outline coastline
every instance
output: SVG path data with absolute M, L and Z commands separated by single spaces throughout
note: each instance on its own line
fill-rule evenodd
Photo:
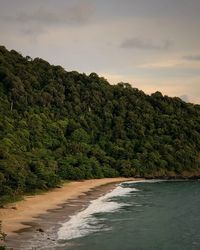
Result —
M 74 199 L 78 199 L 86 193 L 98 187 L 105 185 L 119 183 L 125 181 L 131 181 L 138 180 L 138 178 L 106 178 L 102 179 L 96 179 L 80 181 L 73 181 L 65 184 L 60 188 L 56 188 L 52 190 L 45 193 L 32 196 L 25 196 L 24 200 L 9 204 L 4 208 L 0 208 L 0 221 L 2 221 L 2 231 L 9 236 L 15 235 L 20 230 L 24 230 L 30 228 L 31 223 L 39 216 L 46 214 L 49 210 L 59 209 L 62 205 L 70 200 Z

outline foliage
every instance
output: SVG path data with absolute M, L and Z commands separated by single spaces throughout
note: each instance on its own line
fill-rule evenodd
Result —
M 178 98 L 172 98 L 162 95 L 159 91 L 150 96 L 126 83 L 120 83 L 116 85 L 111 85 L 103 78 L 94 73 L 87 75 L 76 72 L 66 72 L 61 66 L 53 66 L 39 58 L 33 60 L 28 57 L 25 58 L 14 50 L 9 51 L 1 45 L 0 50 L 0 201 L 7 200 L 7 197 L 11 197 L 35 190 L 55 187 L 62 179 L 83 179 L 122 176 L 142 176 L 151 177 L 180 176 L 186 172 L 199 177 L 200 169 L 200 106 L 187 103 Z
M 2 250 L 6 249 L 5 246 L 3 246 L 6 239 L 7 234 L 5 234 L 2 230 L 2 221 L 0 221 L 0 250 Z

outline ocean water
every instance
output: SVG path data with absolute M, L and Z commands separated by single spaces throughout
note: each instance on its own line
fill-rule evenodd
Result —
M 142 181 L 140 182 L 129 182 L 120 184 L 111 192 L 91 202 L 87 208 L 74 215 L 67 221 L 62 224 L 58 232 L 59 241 L 61 245 L 58 249 L 87 250 L 178 250 L 200 250 L 200 181 Z

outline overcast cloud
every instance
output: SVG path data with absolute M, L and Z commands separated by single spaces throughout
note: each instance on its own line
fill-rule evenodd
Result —
M 189 56 L 184 56 L 183 58 L 190 61 L 200 61 L 200 55 L 187 55 Z
M 171 42 L 167 40 L 165 41 L 161 41 L 159 44 L 159 41 L 151 42 L 153 41 L 144 40 L 134 37 L 136 38 L 132 38 L 124 40 L 121 45 L 121 48 L 130 49 L 134 49 L 151 50 L 168 50 L 170 48 L 171 44 Z
M 59 64 L 68 70 L 75 70 L 86 73 L 95 72 L 106 77 L 113 84 L 121 81 L 128 82 L 147 93 L 161 91 L 165 94 L 180 97 L 187 101 L 200 103 L 200 34 L 199 30 L 200 24 L 200 0 L 194 0 L 112 0 L 14 0 L 0 0 L 0 24 L 1 44 L 8 48 L 17 50 L 24 55 L 29 55 L 33 57 L 41 57 L 54 64 Z

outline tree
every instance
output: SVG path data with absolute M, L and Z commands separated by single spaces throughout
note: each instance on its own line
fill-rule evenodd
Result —
M 39 58 L 32 59 L 23 56 L 15 51 L 9 51 L 4 47 L 0 45 L 0 204 L 21 194 L 39 189 L 46 189 L 56 186 L 62 179 L 83 179 L 122 176 L 165 177 L 185 176 L 200 176 L 200 106 L 183 102 L 180 98 L 171 98 L 159 92 L 148 95 L 127 83 L 120 83 L 116 85 L 111 85 L 103 78 L 92 72 L 89 76 L 74 71 L 68 72 L 59 66 L 54 66 Z

